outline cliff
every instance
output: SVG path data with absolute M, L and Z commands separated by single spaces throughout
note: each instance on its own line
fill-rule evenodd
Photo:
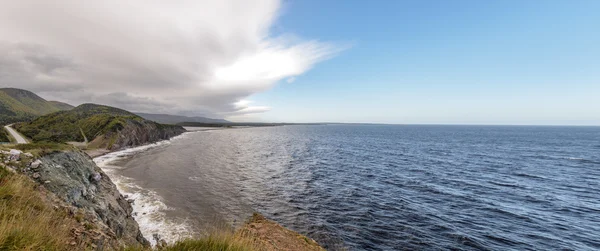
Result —
M 98 148 L 110 150 L 117 150 L 129 147 L 138 146 L 163 140 L 166 140 L 179 135 L 186 131 L 186 130 L 179 126 L 164 125 L 152 122 L 132 120 L 127 120 L 118 131 L 110 131 L 97 137 L 89 143 L 88 148 Z
M 81 224 L 71 230 L 74 240 L 73 244 L 82 247 L 99 247 L 109 249 L 119 249 L 123 247 L 149 246 L 149 242 L 142 236 L 137 223 L 132 216 L 133 209 L 127 199 L 122 196 L 110 179 L 92 160 L 89 156 L 82 152 L 75 150 L 48 152 L 43 156 L 36 158 L 37 154 L 2 151 L 6 163 L 4 166 L 16 173 L 22 173 L 38 184 L 38 190 L 48 191 L 51 196 L 45 198 L 58 210 L 63 209 L 76 218 Z

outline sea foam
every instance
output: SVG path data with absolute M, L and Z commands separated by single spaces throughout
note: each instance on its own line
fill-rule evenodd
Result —
M 187 135 L 195 132 L 188 132 L 170 139 L 151 144 L 109 153 L 93 159 L 96 164 L 109 176 L 122 195 L 134 200 L 133 206 L 133 213 L 135 220 L 139 223 L 140 230 L 145 238 L 151 242 L 154 247 L 156 241 L 152 236 L 157 233 L 161 238 L 170 243 L 172 243 L 180 239 L 190 237 L 193 232 L 187 219 L 166 219 L 166 211 L 173 210 L 165 204 L 163 198 L 154 191 L 139 186 L 134 179 L 121 175 L 117 172 L 124 168 L 116 165 L 115 162 L 132 156 L 138 153 L 152 149 L 169 145 L 173 141 L 187 137 Z

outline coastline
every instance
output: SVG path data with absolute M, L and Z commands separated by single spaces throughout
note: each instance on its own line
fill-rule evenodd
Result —
M 100 148 L 93 149 L 87 150 L 82 150 L 93 159 L 96 158 L 101 157 L 110 153 L 119 152 L 142 147 L 147 147 L 152 145 L 159 144 L 162 142 L 167 142 L 172 140 L 183 135 L 191 133 L 208 131 L 219 130 L 227 130 L 245 128 L 252 128 L 252 125 L 247 127 L 234 127 L 230 128 L 222 127 L 216 128 L 218 127 L 183 127 L 186 131 L 179 135 L 166 139 L 150 143 L 143 144 L 138 146 L 124 148 L 116 150 L 111 150 Z
M 83 151 L 92 158 L 93 162 L 107 174 L 122 195 L 133 202 L 132 205 L 133 209 L 132 216 L 138 224 L 143 235 L 153 246 L 158 242 L 152 237 L 157 234 L 168 243 L 173 243 L 181 239 L 192 238 L 193 232 L 186 222 L 187 219 L 177 220 L 167 220 L 165 214 L 171 209 L 164 203 L 164 199 L 156 193 L 156 192 L 138 185 L 136 181 L 128 177 L 118 174 L 121 167 L 111 164 L 121 158 L 126 157 L 157 147 L 163 146 L 169 144 L 173 140 L 184 137 L 194 131 L 187 131 L 179 135 L 163 140 L 138 146 L 116 150 L 98 149 Z
M 150 149 L 167 145 L 174 140 L 180 139 L 192 133 L 220 129 L 204 129 L 188 130 L 184 133 L 169 139 L 134 147 L 112 151 L 104 149 L 96 149 L 85 152 L 111 179 L 121 194 L 133 201 L 133 218 L 137 222 L 144 237 L 150 242 L 152 246 L 161 245 L 159 242 L 165 241 L 166 243 L 173 244 L 181 240 L 199 237 L 197 232 L 187 223 L 189 219 L 167 219 L 165 214 L 170 208 L 164 203 L 164 199 L 154 191 L 137 185 L 134 180 L 116 173 L 122 168 L 111 164 L 111 163 L 125 157 L 131 156 Z M 313 239 L 285 227 L 274 221 L 270 220 L 258 213 L 255 213 L 246 220 L 244 224 L 236 228 L 236 235 L 252 238 L 261 250 L 279 250 L 284 247 L 288 250 L 325 250 Z M 154 235 L 160 236 L 160 241 L 155 240 Z

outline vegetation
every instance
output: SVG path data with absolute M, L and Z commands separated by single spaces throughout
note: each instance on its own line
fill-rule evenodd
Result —
M 260 250 L 255 241 L 251 238 L 227 231 L 213 233 L 205 237 L 197 239 L 188 239 L 179 241 L 173 244 L 158 248 L 161 250 L 170 251 L 201 250 L 205 250 L 209 251 L 213 250 L 224 251 L 243 251 Z
M 82 142 L 86 138 L 93 139 L 99 135 L 103 135 L 109 132 L 115 132 L 124 128 L 127 123 L 135 121 L 140 122 L 145 121 L 141 117 L 121 109 L 106 106 L 91 104 L 84 104 L 67 111 L 62 111 L 49 114 L 38 118 L 30 122 L 17 124 L 15 128 L 24 135 L 36 142 L 58 142 L 62 143 L 71 141 Z
M 71 109 L 73 107 L 64 103 L 52 101 L 47 101 L 33 93 L 28 91 L 14 88 L 0 88 L 0 125 L 4 125 L 24 121 L 30 121 L 36 117 L 58 111 Z
M 0 142 L 10 142 L 10 139 L 8 138 L 8 134 L 6 130 L 2 127 L 1 129 L 0 127 Z
M 8 150 L 11 149 L 15 149 L 23 151 L 29 152 L 39 157 L 52 153 L 64 151 L 75 150 L 76 148 L 68 144 L 59 143 L 39 142 L 34 143 L 22 144 L 12 145 L 9 147 L 0 147 L 0 149 Z
M 72 241 L 69 235 L 72 227 L 78 223 L 65 211 L 56 210 L 48 204 L 37 190 L 36 185 L 26 176 L 9 172 L 5 169 L 0 167 L 0 250 L 66 250 L 76 248 L 77 243 L 72 246 L 70 245 Z

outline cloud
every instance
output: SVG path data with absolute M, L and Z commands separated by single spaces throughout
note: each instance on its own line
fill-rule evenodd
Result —
M 18 87 L 41 93 L 45 97 L 73 103 L 96 102 L 142 112 L 157 112 L 220 117 L 268 111 L 267 106 L 240 106 L 239 102 L 251 95 L 268 89 L 283 80 L 291 82 L 319 62 L 327 59 L 345 49 L 335 44 L 313 40 L 302 40 L 291 34 L 274 36 L 269 32 L 280 12 L 281 2 L 274 0 L 259 0 L 255 1 L 235 0 L 211 1 L 184 0 L 172 1 L 118 0 L 92 1 L 68 0 L 51 1 L 16 0 L 0 0 L 0 85 Z

